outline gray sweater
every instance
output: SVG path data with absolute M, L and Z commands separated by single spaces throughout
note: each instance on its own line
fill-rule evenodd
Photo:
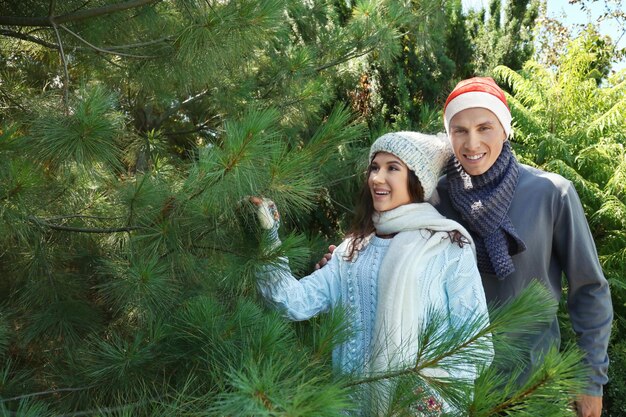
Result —
M 567 304 L 573 328 L 579 337 L 579 345 L 586 355 L 586 359 L 593 371 L 585 393 L 592 395 L 602 395 L 602 387 L 607 381 L 608 358 L 607 351 L 613 313 L 609 287 L 601 268 L 594 243 L 578 196 L 571 183 L 559 175 L 543 171 L 521 164 L 519 182 L 508 214 L 519 235 L 527 246 L 527 250 L 513 257 L 515 272 L 501 281 L 494 275 L 482 274 L 483 285 L 488 303 L 505 301 L 520 294 L 534 278 L 543 283 L 550 289 L 556 300 L 560 299 L 562 288 L 562 273 L 566 276 L 568 284 Z M 555 314 L 554 321 L 531 340 L 528 362 L 532 366 L 549 346 L 560 343 L 560 332 Z M 459 222 L 471 231 L 469 226 L 452 206 L 447 189 L 447 182 L 444 176 L 439 182 L 438 189 L 441 201 L 437 208 L 443 215 Z

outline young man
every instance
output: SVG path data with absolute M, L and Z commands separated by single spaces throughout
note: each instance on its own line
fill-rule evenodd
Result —
M 587 388 L 576 404 L 579 417 L 600 417 L 602 406 L 602 387 L 607 381 L 608 356 L 607 350 L 613 313 L 608 283 L 603 275 L 593 240 L 578 196 L 572 184 L 561 176 L 519 164 L 512 153 L 508 139 L 511 132 L 511 116 L 504 93 L 491 78 L 473 78 L 459 82 L 444 105 L 444 122 L 455 156 L 448 165 L 448 172 L 438 185 L 441 202 L 437 208 L 444 216 L 456 220 L 469 229 L 476 243 L 478 264 L 487 300 L 491 302 L 505 301 L 515 297 L 535 279 L 550 289 L 556 300 L 560 300 L 562 273 L 566 276 L 568 285 L 567 304 L 572 324 L 592 372 Z M 561 342 L 556 313 L 553 322 L 531 340 L 528 360 L 533 364 L 549 346 Z

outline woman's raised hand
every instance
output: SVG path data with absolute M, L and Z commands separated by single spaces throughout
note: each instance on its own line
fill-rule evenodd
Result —
M 252 196 L 247 199 L 256 206 L 256 215 L 261 228 L 269 230 L 280 225 L 280 215 L 277 208 L 276 204 L 272 200 L 265 198 L 254 196 Z
M 278 229 L 280 222 L 280 215 L 276 205 L 272 200 L 266 198 L 255 196 L 251 196 L 247 198 L 256 208 L 256 216 L 260 226 L 264 229 L 269 230 L 274 228 Z M 336 247 L 335 245 L 330 245 L 328 249 L 329 250 L 315 266 L 315 269 L 319 269 L 326 265 L 329 262 Z

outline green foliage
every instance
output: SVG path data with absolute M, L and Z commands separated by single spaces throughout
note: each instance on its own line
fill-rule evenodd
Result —
M 383 64 L 399 53 L 399 24 L 406 21 L 404 7 L 396 2 L 357 2 L 349 13 L 341 13 L 334 2 L 258 1 L 213 3 L 184 1 L 144 2 L 143 6 L 112 12 L 113 2 L 98 2 L 102 9 L 81 0 L 30 8 L 3 5 L 0 70 L 1 83 L 0 174 L 1 286 L 0 356 L 4 364 L 0 389 L 2 413 L 40 416 L 73 413 L 127 415 L 239 414 L 244 404 L 256 416 L 265 405 L 261 389 L 268 389 L 282 412 L 292 415 L 339 415 L 350 399 L 330 370 L 330 351 L 345 329 L 338 318 L 319 319 L 316 326 L 297 334 L 279 315 L 261 307 L 254 287 L 259 266 L 278 263 L 279 256 L 288 256 L 293 270 L 304 274 L 311 262 L 310 242 L 322 235 L 313 209 L 326 203 L 324 233 L 338 233 L 339 215 L 330 198 L 349 202 L 354 185 L 345 171 L 359 159 L 356 143 L 365 139 L 365 129 L 346 106 L 335 102 L 336 85 L 356 79 L 359 66 L 374 55 Z M 271 197 L 280 205 L 286 229 L 282 247 L 272 248 L 239 220 L 241 202 L 250 194 Z M 55 29 L 38 16 L 66 14 Z M 96 13 L 86 20 L 79 17 L 82 12 Z
M 534 51 L 533 43 L 534 39 L 533 31 L 539 10 L 539 1 L 505 1 L 504 6 L 504 19 L 501 18 L 503 3 L 499 0 L 490 0 L 488 14 L 483 10 L 476 12 L 472 11 L 467 18 L 471 39 L 475 49 L 474 63 L 475 73 L 484 75 L 488 74 L 498 65 L 503 65 L 515 70 L 521 69 L 525 62 L 531 58 Z
M 463 47 L 450 51 L 450 40 L 467 32 L 460 2 L 330 1 L 305 2 L 285 0 L 202 2 L 193 0 L 125 2 L 72 0 L 64 2 L 4 2 L 0 16 L 0 213 L 0 414 L 5 415 L 114 415 L 121 416 L 242 415 L 342 415 L 361 406 L 355 399 L 368 382 L 334 374 L 331 365 L 331 349 L 347 338 L 346 311 L 334 311 L 306 323 L 292 324 L 263 306 L 256 293 L 257 271 L 269 265 L 279 266 L 286 255 L 295 273 L 307 275 L 323 247 L 342 238 L 371 139 L 389 129 L 410 128 L 433 132 L 440 129 L 439 101 L 454 77 L 472 70 Z M 504 336 L 514 328 L 519 334 L 529 321 L 538 321 L 539 300 L 513 304 L 508 313 L 494 314 L 491 325 L 470 321 L 459 334 L 436 336 L 437 314 L 426 331 L 421 365 L 453 366 L 483 359 L 471 345 L 483 346 L 487 332 L 505 355 L 497 359 L 516 364 L 516 351 Z M 470 415 L 487 415 L 495 409 L 512 414 L 528 400 L 540 416 L 540 403 L 551 395 L 556 403 L 569 397 L 576 384 L 570 354 L 551 358 L 533 381 L 538 396 L 500 404 L 517 395 L 513 387 L 500 396 L 501 375 L 484 375 L 479 397 L 466 395 L 469 387 L 456 381 L 426 381 Z M 610 140 L 597 153 L 588 141 L 584 161 L 576 146 L 552 131 L 550 138 L 535 130 L 519 138 L 530 147 L 535 137 L 546 140 L 543 158 L 568 149 L 576 168 L 591 170 L 592 161 L 624 155 Z M 253 194 L 271 198 L 280 206 L 284 233 L 281 247 L 274 247 L 249 221 L 247 198 Z M 601 254 L 606 265 L 618 265 L 616 248 L 624 240 L 608 202 L 595 228 L 608 226 Z M 399 374 L 398 410 L 415 400 L 414 383 L 425 379 L 411 368 Z M 597 172 L 600 192 L 624 200 L 620 174 Z M 591 130 L 608 138 L 620 121 L 609 116 Z M 542 118 L 528 111 L 528 119 L 541 126 Z M 620 86 L 609 97 L 620 98 Z
M 453 79 L 463 79 L 468 78 L 474 75 L 475 71 L 474 67 L 475 63 L 474 57 L 475 47 L 470 38 L 470 32 L 467 21 L 468 17 L 463 12 L 462 1 L 455 1 L 447 2 L 447 12 L 450 23 L 449 23 L 446 35 L 446 47 L 450 54 L 450 57 L 456 66 L 456 70 L 452 76 Z
M 103 259 L 103 283 L 96 287 L 100 295 L 111 308 L 114 315 L 132 315 L 136 320 L 150 322 L 172 307 L 167 304 L 176 300 L 180 284 L 171 278 L 167 263 L 159 260 L 156 256 L 137 258 L 132 255 L 128 261 Z
M 412 130 L 435 133 L 443 129 L 440 116 L 437 121 L 432 118 L 433 110 L 440 108 L 447 94 L 458 80 L 477 75 L 488 75 L 496 65 L 506 65 L 517 70 L 532 56 L 534 37 L 533 29 L 538 16 L 539 1 L 506 2 L 503 22 L 500 18 L 502 2 L 495 0 L 490 3 L 488 15 L 484 9 L 463 11 L 463 1 L 451 1 L 432 0 L 412 3 L 409 11 L 412 15 L 410 22 L 403 24 L 401 41 L 402 49 L 394 60 L 385 63 L 377 59 L 368 67 L 364 69 L 360 85 L 351 95 L 354 107 L 366 118 L 371 131 L 378 132 L 389 126 L 395 130 Z
M 616 341 L 611 352 L 611 366 L 609 373 L 610 383 L 605 387 L 604 396 L 608 411 L 605 413 L 607 417 L 615 417 L 623 415 L 626 411 L 626 402 L 623 395 L 626 385 L 626 379 L 622 371 L 626 365 L 626 343 L 623 341 Z
M 40 416 L 49 415 L 49 411 L 48 407 L 44 404 L 38 403 L 35 401 L 26 399 L 19 402 L 19 404 L 14 412 L 7 408 L 4 404 L 0 405 L 0 412 L 3 417 L 8 417 L 16 415 L 27 417 L 35 417 Z
M 123 128 L 123 117 L 115 108 L 113 97 L 110 93 L 106 93 L 102 87 L 96 87 L 91 89 L 78 92 L 74 103 L 70 104 L 71 117 L 60 114 L 51 109 L 42 109 L 41 115 L 35 118 L 30 131 L 33 138 L 24 144 L 24 148 L 35 153 L 34 160 L 60 165 L 68 160 L 85 169 L 92 169 L 101 163 L 110 168 L 120 167 L 118 140 Z
M 10 343 L 10 333 L 8 323 L 6 317 L 0 313 L 0 357 L 4 357 L 6 355 L 7 349 Z
M 481 416 L 503 415 L 510 416 L 525 416 L 538 415 L 561 416 L 573 416 L 574 412 L 571 408 L 571 397 L 564 396 L 563 392 L 569 392 L 571 396 L 580 390 L 584 379 L 584 373 L 576 366 L 581 362 L 582 355 L 573 348 L 559 354 L 556 350 L 552 350 L 546 354 L 542 367 L 531 375 L 523 386 L 520 392 L 532 392 L 537 401 L 527 402 L 523 395 L 519 395 L 520 390 L 515 385 L 516 373 L 506 375 L 498 374 L 491 370 L 484 373 L 476 383 L 475 396 L 481 396 L 486 404 L 499 404 L 492 408 L 486 408 L 480 403 L 474 406 L 472 415 Z M 499 386 L 500 390 L 484 390 L 485 386 Z
M 345 389 L 338 385 L 327 385 L 320 388 L 319 383 L 329 376 L 324 374 L 311 378 L 310 372 L 306 372 L 311 365 L 303 362 L 301 371 L 285 370 L 273 364 L 261 368 L 257 363 L 249 363 L 242 371 L 228 376 L 232 389 L 218 397 L 218 405 L 210 411 L 212 415 L 237 415 L 248 416 L 277 415 L 281 416 L 298 415 L 317 415 L 340 416 L 345 415 L 345 410 L 351 408 L 351 404 L 347 401 Z
M 524 336 L 532 333 L 549 323 L 557 306 L 546 288 L 535 282 L 515 300 L 503 306 L 491 308 L 489 314 L 490 323 L 483 317 L 475 317 L 458 324 L 457 331 L 444 334 L 438 331 L 446 319 L 446 312 L 429 310 L 427 323 L 420 329 L 418 337 L 419 343 L 415 364 L 412 368 L 397 370 L 356 381 L 367 388 L 357 392 L 361 404 L 380 401 L 380 391 L 394 391 L 387 394 L 391 401 L 390 408 L 403 416 L 409 406 L 431 394 L 446 401 L 452 408 L 451 415 L 483 416 L 503 415 L 512 416 L 539 415 L 554 416 L 572 416 L 570 405 L 572 398 L 582 387 L 586 374 L 581 365 L 581 353 L 574 347 L 567 347 L 561 354 L 554 349 L 546 353 L 544 362 L 526 376 L 521 376 L 525 364 L 519 360 L 519 352 L 527 348 L 523 342 Z M 496 354 L 490 367 L 482 369 L 475 383 L 464 383 L 442 375 L 465 369 L 470 366 L 484 367 L 486 349 L 493 343 Z M 414 389 L 425 386 L 426 390 Z M 438 373 L 427 372 L 435 369 Z
M 443 91 L 448 90 L 453 75 L 457 69 L 453 59 L 462 59 L 458 51 L 449 51 L 446 40 L 463 31 L 462 15 L 460 2 L 449 5 L 441 0 L 431 0 L 411 3 L 409 10 L 411 18 L 402 24 L 401 51 L 391 63 L 377 59 L 365 72 L 367 83 L 363 86 L 366 90 L 368 102 L 366 114 L 370 129 L 376 131 L 387 124 L 395 130 L 418 130 L 428 132 L 434 132 L 440 129 L 440 125 L 434 126 L 422 123 L 428 116 L 430 107 L 440 99 Z

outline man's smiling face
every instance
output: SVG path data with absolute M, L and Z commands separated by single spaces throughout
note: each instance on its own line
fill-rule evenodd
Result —
M 450 138 L 453 150 L 457 158 L 466 172 L 471 175 L 480 175 L 485 173 L 495 162 L 501 153 L 506 134 L 499 120 L 494 113 L 484 108 L 475 107 L 463 110 L 454 115 L 450 121 Z

